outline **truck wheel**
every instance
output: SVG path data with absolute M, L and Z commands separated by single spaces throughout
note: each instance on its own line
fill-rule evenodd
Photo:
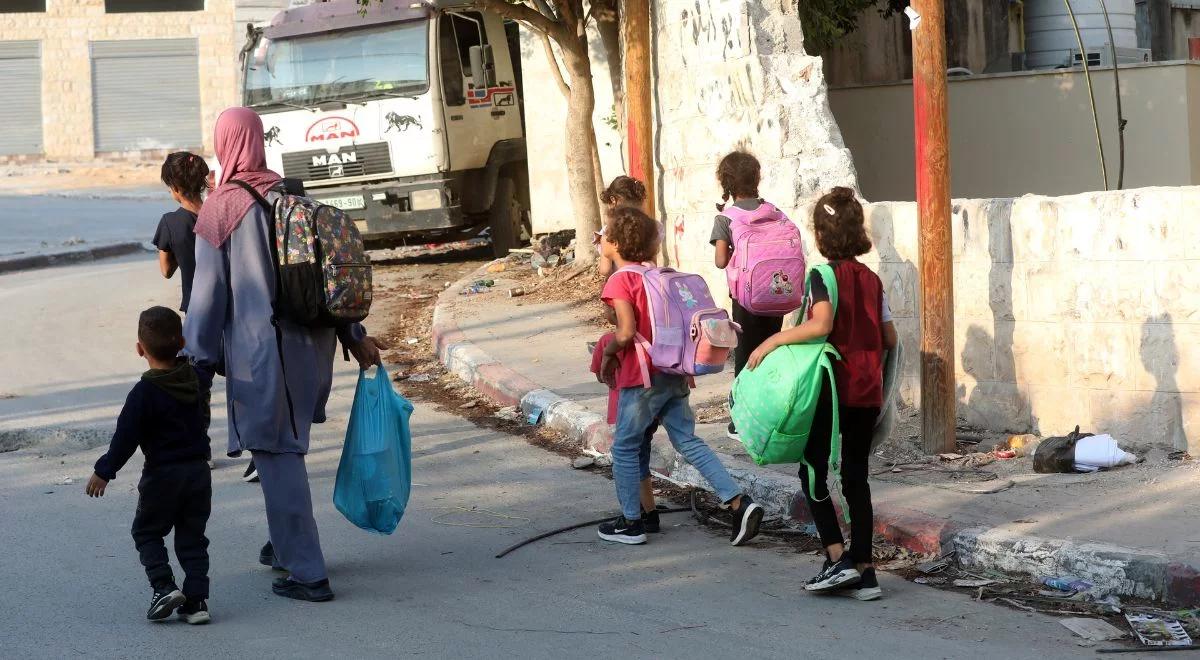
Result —
M 497 180 L 494 200 L 490 211 L 489 224 L 494 256 L 498 258 L 507 256 L 510 249 L 519 247 L 522 237 L 522 210 L 516 195 L 515 183 L 509 178 L 501 178 Z

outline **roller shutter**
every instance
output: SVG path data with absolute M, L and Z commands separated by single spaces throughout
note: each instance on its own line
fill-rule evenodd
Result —
M 202 145 L 198 65 L 198 47 L 196 39 L 163 39 L 157 40 L 97 41 L 91 43 L 95 148 L 96 152 L 110 152 L 194 148 Z
M 43 135 L 41 93 L 41 66 L 40 43 L 36 41 L 0 41 L 0 76 L 4 89 L 0 96 L 0 126 L 5 127 L 0 132 L 0 155 L 40 154 L 43 150 Z

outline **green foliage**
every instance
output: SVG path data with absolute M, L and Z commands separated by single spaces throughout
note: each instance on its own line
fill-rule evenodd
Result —
M 800 21 L 803 28 L 806 52 L 816 55 L 825 53 L 844 36 L 857 28 L 858 19 L 862 12 L 876 6 L 879 12 L 886 17 L 901 11 L 908 5 L 907 0 L 798 0 L 797 4 Z

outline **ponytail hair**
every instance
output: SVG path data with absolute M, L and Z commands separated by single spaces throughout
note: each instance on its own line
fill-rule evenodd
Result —
M 193 201 L 201 201 L 203 192 L 208 188 L 209 167 L 203 158 L 191 152 L 174 152 L 168 155 L 162 166 L 161 173 L 161 178 L 164 184 L 175 190 L 182 196 Z
M 717 211 L 722 211 L 731 198 L 750 198 L 759 196 L 759 186 L 761 179 L 761 166 L 758 160 L 750 153 L 743 151 L 734 151 L 725 156 L 720 162 L 717 169 L 717 179 L 722 188 L 722 203 L 717 204 Z

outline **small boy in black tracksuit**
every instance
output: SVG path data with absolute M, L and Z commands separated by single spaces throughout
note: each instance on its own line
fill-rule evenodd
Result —
M 208 440 L 206 433 L 207 396 L 211 383 L 177 355 L 184 345 L 180 315 L 166 307 L 153 307 L 142 312 L 139 320 L 137 350 L 150 366 L 130 392 L 120 414 L 108 452 L 97 461 L 85 492 L 92 497 L 103 497 L 107 485 L 140 446 L 145 459 L 131 534 L 154 592 L 147 618 L 154 621 L 165 620 L 178 608 L 179 617 L 191 625 L 210 622 L 207 606 L 209 561 L 205 531 L 211 508 L 211 475 L 207 464 Z M 186 577 L 181 592 L 176 585 L 163 538 L 175 529 L 175 552 Z

